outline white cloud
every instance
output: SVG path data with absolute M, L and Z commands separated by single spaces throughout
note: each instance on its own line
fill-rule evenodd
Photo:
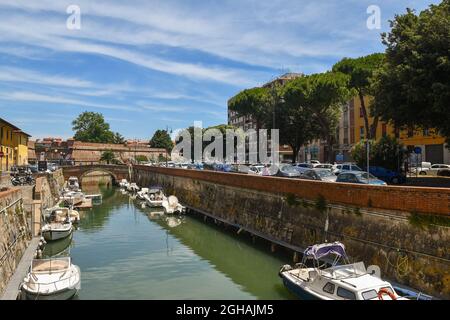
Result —
M 133 107 L 116 105 L 112 104 L 104 104 L 87 101 L 60 96 L 54 96 L 25 91 L 15 91 L 11 92 L 0 92 L 0 100 L 29 102 L 34 102 L 32 103 L 41 102 L 62 105 L 73 105 L 83 107 L 90 107 L 95 108 L 115 110 L 136 111 L 140 111 L 140 109 Z

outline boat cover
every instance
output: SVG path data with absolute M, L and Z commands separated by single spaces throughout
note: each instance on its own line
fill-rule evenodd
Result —
M 305 250 L 304 255 L 308 257 L 311 257 L 317 260 L 321 258 L 330 254 L 334 254 L 336 255 L 345 257 L 346 255 L 345 248 L 344 244 L 343 244 L 339 242 L 333 242 L 335 243 L 331 243 L 317 244 L 309 247 Z

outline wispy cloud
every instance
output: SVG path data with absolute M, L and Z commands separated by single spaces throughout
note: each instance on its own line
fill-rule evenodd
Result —
M 135 111 L 139 111 L 139 109 L 134 107 L 123 106 L 111 104 L 103 104 L 64 97 L 60 96 L 53 96 L 31 92 L 23 91 L 17 91 L 13 92 L 0 92 L 0 100 L 29 102 L 34 102 L 32 103 L 41 102 L 54 104 L 61 105 L 73 105 L 83 107 L 88 107 L 104 109 L 119 110 Z

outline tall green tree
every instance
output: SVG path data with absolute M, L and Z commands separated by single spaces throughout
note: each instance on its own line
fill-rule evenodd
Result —
M 365 127 L 366 137 L 369 139 L 376 139 L 376 131 L 379 121 L 379 117 L 377 113 L 370 114 L 369 110 L 370 106 L 365 103 L 364 96 L 373 96 L 372 81 L 374 76 L 382 66 L 384 59 L 384 53 L 376 53 L 370 55 L 354 59 L 349 58 L 345 58 L 334 65 L 332 70 L 335 72 L 341 72 L 349 76 L 348 88 L 354 91 L 360 101 Z M 369 123 L 369 116 L 372 115 L 374 119 L 372 124 Z
M 353 146 L 351 150 L 352 157 L 359 166 L 363 167 L 367 167 L 367 148 L 366 143 L 369 142 L 369 154 L 370 166 L 379 166 L 396 171 L 400 171 L 401 165 L 408 155 L 403 146 L 395 137 L 385 136 L 376 141 L 374 140 L 362 140 Z
M 125 143 L 125 139 L 124 138 L 120 133 L 116 132 L 113 134 L 113 138 L 112 143 L 117 144 L 123 144 Z
M 386 61 L 374 84 L 375 92 L 375 108 L 384 121 L 390 121 L 397 127 L 405 127 L 434 128 L 439 130 L 441 134 L 447 138 L 447 142 L 450 143 L 450 119 L 449 115 L 450 95 L 450 0 L 444 0 L 439 4 L 433 5 L 419 14 L 408 8 L 405 14 L 397 15 L 391 23 L 391 32 L 382 34 L 383 43 L 387 46 L 386 53 Z
M 103 143 L 114 143 L 115 134 L 111 131 L 108 123 L 106 123 L 104 118 L 101 113 L 89 112 L 82 112 L 72 123 L 73 129 L 75 132 L 74 139 L 80 141 L 84 142 Z
M 341 113 L 341 107 L 350 97 L 351 93 L 348 89 L 348 85 L 349 77 L 339 72 L 326 72 L 328 73 L 315 74 L 294 79 L 287 83 L 283 94 L 285 103 L 288 106 L 286 110 L 286 116 L 291 118 L 284 123 L 291 121 L 293 127 L 291 135 L 297 135 L 298 139 L 295 143 L 300 146 L 314 139 L 321 139 L 326 140 L 329 147 L 327 155 L 328 161 L 332 161 L 332 147 L 335 141 L 335 135 Z M 283 133 L 281 140 L 288 138 L 288 133 Z M 294 150 L 298 152 L 298 148 L 291 145 Z M 282 133 L 280 130 L 280 137 Z
M 273 97 L 274 97 L 270 89 L 263 87 L 255 87 L 257 88 L 247 89 L 239 93 L 228 101 L 229 110 L 236 112 L 238 116 L 250 116 L 255 121 L 257 134 L 257 146 L 258 160 L 259 158 L 259 131 L 268 120 L 270 117 L 272 108 L 274 103 Z
M 173 143 L 169 134 L 166 130 L 157 130 L 154 134 L 150 141 L 150 146 L 153 148 L 159 148 L 166 149 L 168 153 L 170 153 L 173 147 Z

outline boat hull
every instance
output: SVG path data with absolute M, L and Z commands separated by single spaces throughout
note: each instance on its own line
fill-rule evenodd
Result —
M 70 230 L 47 230 L 42 232 L 42 235 L 46 241 L 53 241 L 66 238 L 67 237 L 72 233 L 72 228 L 68 229 Z
M 306 291 L 306 290 L 296 283 L 287 277 L 283 273 L 280 275 L 286 288 L 300 299 L 303 300 L 320 300 L 320 299 Z
M 79 289 L 73 288 L 69 288 L 54 293 L 48 294 L 39 294 L 22 289 L 22 299 L 27 300 L 68 300 L 72 298 L 77 294 L 78 290 Z

